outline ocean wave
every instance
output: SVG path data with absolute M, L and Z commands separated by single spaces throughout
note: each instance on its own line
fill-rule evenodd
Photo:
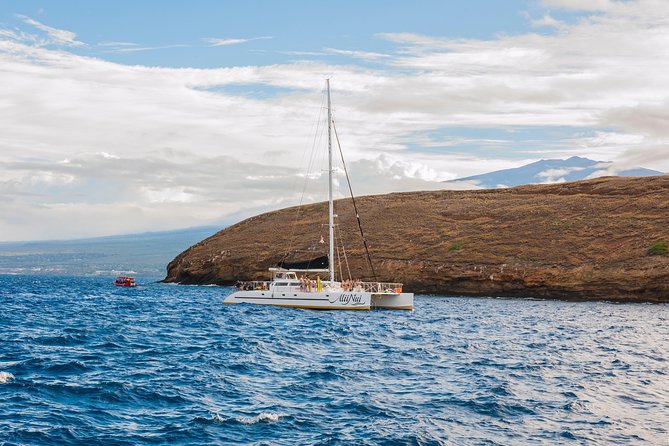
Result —
M 1 371 L 0 374 L 0 384 L 4 384 L 9 382 L 15 379 L 14 375 L 8 372 Z
M 211 417 L 196 417 L 193 421 L 203 424 L 215 424 L 219 425 L 228 424 L 241 424 L 248 425 L 260 423 L 271 423 L 279 421 L 282 418 L 286 416 L 286 414 L 273 412 L 263 412 L 254 416 L 231 416 L 229 417 L 223 416 L 218 413 L 211 413 Z
M 163 390 L 154 389 L 148 386 L 134 386 L 129 390 L 129 395 L 136 401 L 159 406 L 168 406 L 188 403 L 189 401 L 186 394 L 178 391 L 178 389 L 161 389 Z
M 53 373 L 65 374 L 74 373 L 80 373 L 89 369 L 83 362 L 74 360 L 62 363 L 57 363 L 53 364 L 46 368 L 46 371 Z
M 36 343 L 44 345 L 59 346 L 66 346 L 79 345 L 85 343 L 85 340 L 73 335 L 69 334 L 64 335 L 44 336 L 35 339 Z
M 39 371 L 43 369 L 46 362 L 44 358 L 39 357 L 35 357 L 16 363 L 15 367 L 18 371 L 25 372 L 30 372 Z
M 124 383 L 111 381 L 93 382 L 87 382 L 83 384 L 78 384 L 62 380 L 55 381 L 33 380 L 25 382 L 25 387 L 43 394 L 49 395 L 56 400 L 67 400 L 76 401 L 80 404 L 84 404 L 91 401 L 98 401 L 113 405 L 116 404 L 122 404 L 137 401 L 136 396 L 132 394 L 132 388 L 128 385 Z M 102 409 L 96 408 L 96 412 Z
M 267 412 L 265 413 L 261 413 L 254 417 L 239 417 L 235 418 L 241 423 L 246 424 L 252 424 L 264 422 L 273 422 L 280 421 L 278 420 L 286 415 L 278 413 L 271 412 Z
M 580 413 L 581 412 L 587 412 L 589 409 L 587 403 L 580 401 L 571 401 L 563 406 L 563 409 L 570 412 Z
M 271 307 L 221 305 L 220 298 L 230 289 L 148 283 L 135 293 L 118 293 L 108 277 L 0 276 L 0 319 L 0 380 L 5 396 L 0 412 L 0 432 L 11 432 L 11 444 L 259 444 L 423 444 L 501 444 L 519 446 L 532 442 L 628 445 L 665 443 L 666 415 L 656 407 L 665 395 L 669 361 L 662 353 L 669 333 L 669 306 L 612 306 L 606 303 L 536 302 L 520 300 L 487 300 L 418 296 L 414 312 L 333 312 L 293 311 Z M 624 379 L 633 370 L 633 379 Z

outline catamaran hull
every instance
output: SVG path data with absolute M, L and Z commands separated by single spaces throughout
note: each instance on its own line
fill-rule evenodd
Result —
M 384 309 L 407 310 L 412 310 L 414 297 L 413 293 L 407 293 L 391 294 L 383 293 L 381 294 L 372 294 L 372 298 L 371 305 L 372 309 L 379 308 Z
M 277 292 L 256 290 L 254 291 L 238 291 L 226 297 L 222 303 L 229 304 L 239 304 L 244 303 L 262 305 L 268 305 L 297 308 L 327 310 L 369 310 L 373 308 L 413 309 L 413 293 L 404 293 L 393 295 L 383 295 L 366 292 Z

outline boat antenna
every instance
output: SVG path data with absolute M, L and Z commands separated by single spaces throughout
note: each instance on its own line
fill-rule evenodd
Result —
M 377 278 L 364 233 L 356 203 L 347 169 L 344 158 L 343 153 L 338 135 L 334 121 L 332 125 L 339 149 L 340 154 L 342 163 L 350 193 L 359 229 L 361 235 L 365 250 L 367 258 L 374 280 L 377 281 Z
M 326 79 L 327 91 L 328 128 L 328 158 L 329 162 L 328 167 L 328 174 L 329 178 L 328 187 L 329 209 L 329 267 L 330 283 L 334 285 L 334 278 L 335 274 L 334 265 L 334 221 L 333 198 L 333 167 L 332 144 L 332 116 L 331 109 L 330 86 L 330 78 Z

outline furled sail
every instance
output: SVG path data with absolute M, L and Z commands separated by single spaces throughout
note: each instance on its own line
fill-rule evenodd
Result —
M 298 261 L 292 262 L 282 261 L 277 264 L 277 267 L 285 269 L 302 270 L 324 270 L 328 269 L 329 264 L 328 260 L 328 256 L 322 256 L 317 258 L 309 260 L 303 261 Z

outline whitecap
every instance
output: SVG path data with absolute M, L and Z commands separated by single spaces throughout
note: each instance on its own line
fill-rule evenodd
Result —
M 14 379 L 14 375 L 8 372 L 6 372 L 2 371 L 4 372 L 0 372 L 0 384 L 2 384 L 7 383 L 13 379 Z
M 277 413 L 270 412 L 262 413 L 254 417 L 245 417 L 237 418 L 238 421 L 245 424 L 253 424 L 261 422 L 274 422 L 278 421 L 282 417 L 286 415 Z
M 217 413 L 213 413 L 213 421 L 217 423 L 222 423 L 226 421 L 226 418 L 225 418 L 221 416 Z

